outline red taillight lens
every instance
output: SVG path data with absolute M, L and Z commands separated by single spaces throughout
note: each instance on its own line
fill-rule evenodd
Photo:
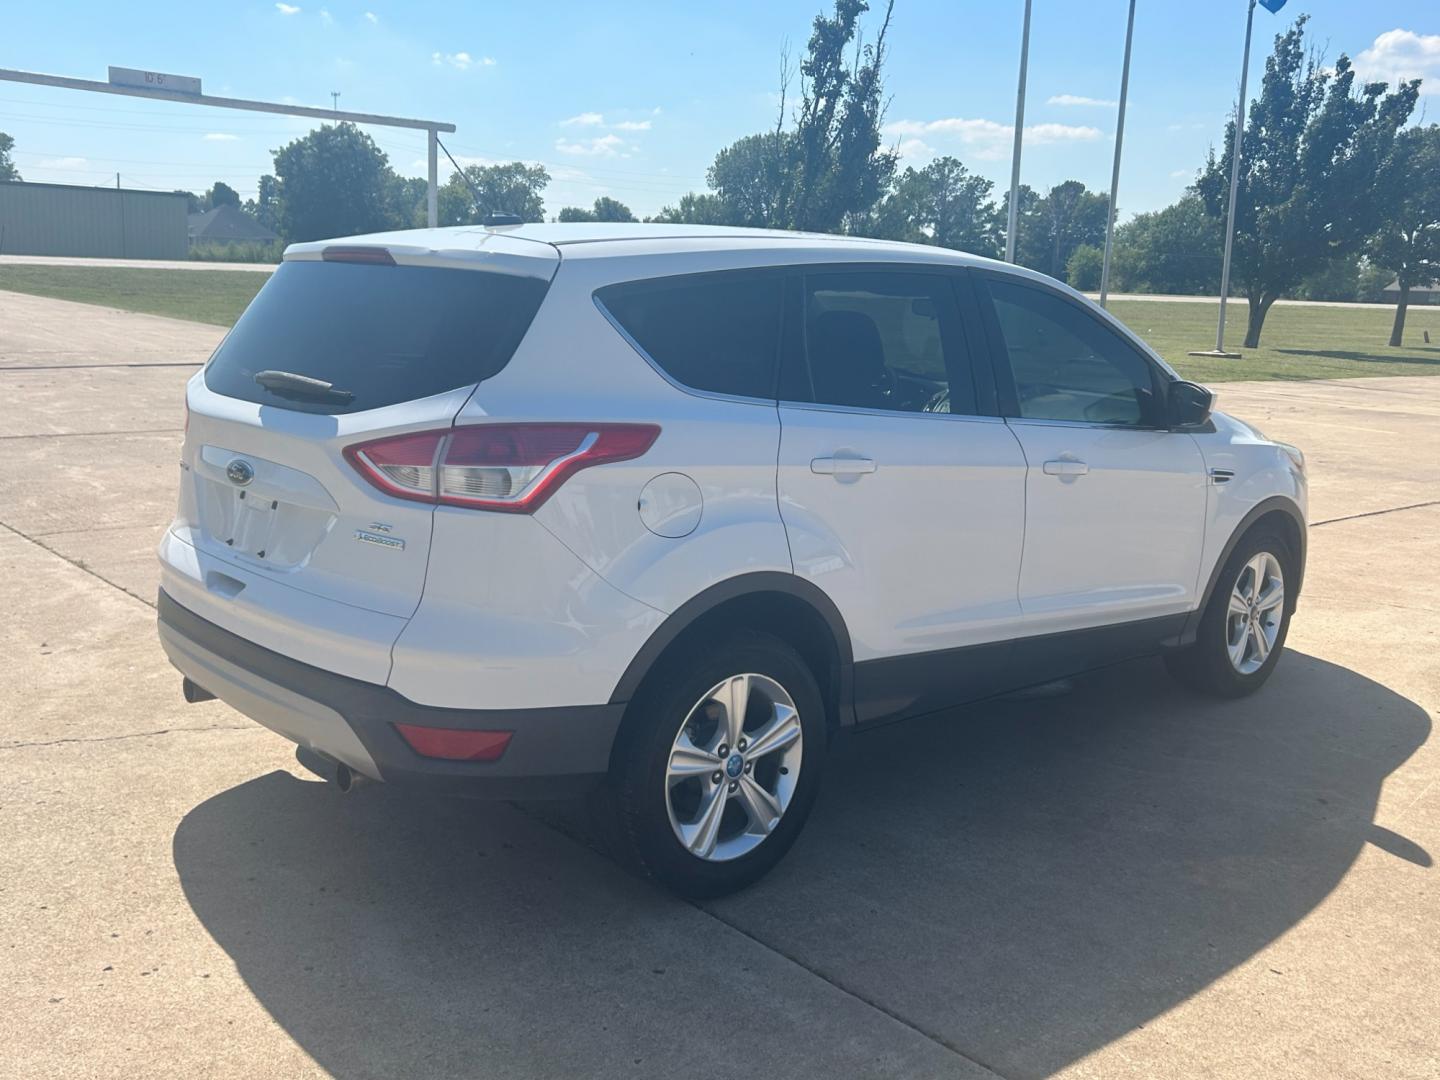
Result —
M 372 484 L 389 494 L 402 498 L 429 502 L 434 501 L 435 481 L 439 452 L 448 431 L 431 431 L 410 434 L 359 444 L 345 448 L 344 455 Z
M 415 752 L 426 757 L 462 761 L 496 761 L 503 755 L 513 735 L 513 731 L 479 731 L 437 728 L 410 724 L 396 723 L 394 727 Z
M 589 466 L 638 458 L 650 448 L 661 430 L 653 424 L 532 423 L 528 424 L 486 424 L 395 437 L 347 447 L 344 455 L 374 486 L 399 497 L 470 508 L 526 513 L 535 511 L 570 475 Z

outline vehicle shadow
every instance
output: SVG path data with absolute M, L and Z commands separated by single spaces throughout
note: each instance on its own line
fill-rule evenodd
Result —
M 765 1060 L 768 1037 L 789 1063 L 779 1074 L 870 1072 L 896 1030 L 847 1021 L 831 1032 L 811 976 L 759 950 L 756 940 L 1005 1076 L 1045 1076 L 1154 1018 L 1237 966 L 1303 918 L 1336 886 L 1366 842 L 1426 866 L 1431 854 L 1371 822 L 1384 778 L 1428 738 L 1430 719 L 1415 703 L 1347 669 L 1291 651 L 1263 692 L 1241 702 L 1206 702 L 1181 693 L 1150 660 L 1084 677 L 1067 696 L 1011 699 L 842 738 L 828 761 L 825 791 L 804 836 L 776 872 L 748 892 L 706 906 L 724 924 L 637 881 L 537 817 L 585 840 L 590 826 L 581 807 L 537 809 L 403 798 L 378 787 L 347 798 L 278 772 L 221 793 L 189 812 L 174 835 L 174 861 L 190 905 L 267 1010 L 321 1065 L 337 1076 L 496 1074 L 728 1075 Z M 729 1011 L 783 1018 L 738 1061 L 709 1054 L 686 1031 L 715 1029 L 714 1010 L 727 999 Z M 723 954 L 738 947 L 747 962 L 728 972 Z

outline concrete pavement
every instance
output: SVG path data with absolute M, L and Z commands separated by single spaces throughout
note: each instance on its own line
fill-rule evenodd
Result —
M 1001 1076 L 1434 1077 L 1440 1053 L 1434 986 L 1440 985 L 1440 757 L 1430 730 L 1440 702 L 1440 378 L 1221 386 L 1222 406 L 1307 450 L 1313 481 L 1311 561 L 1287 656 L 1264 692 L 1238 703 L 1189 698 L 1148 661 L 1090 676 L 1061 698 L 1000 701 L 842 740 L 808 831 L 775 874 L 743 895 L 699 907 L 678 902 L 623 874 L 594 849 L 584 807 L 425 802 L 371 786 L 344 800 L 296 769 L 288 745 L 217 702 L 187 706 L 153 636 L 154 544 L 172 509 L 182 384 L 218 338 L 218 329 L 0 292 L 0 647 L 0 956 L 0 1076 L 742 1076 Z

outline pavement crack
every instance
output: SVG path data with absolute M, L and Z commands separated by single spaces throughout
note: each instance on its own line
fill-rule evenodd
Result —
M 715 920 L 753 943 L 820 980 L 842 994 L 880 1013 L 908 1030 L 1000 1080 L 1007 1080 L 995 1067 L 977 1058 L 938 1034 L 929 1031 L 824 973 L 809 966 L 796 957 L 696 901 L 682 901 L 703 915 Z M 524 816 L 561 837 L 604 858 L 613 861 L 611 852 L 602 843 L 544 815 L 535 812 L 527 804 L 513 801 L 508 804 Z
M 168 728 L 109 736 L 81 737 L 70 737 L 51 740 L 0 744 L 0 751 L 29 748 L 48 747 L 68 744 L 103 743 L 173 734 L 193 733 L 224 730 L 259 730 L 256 725 L 249 723 L 239 724 L 218 724 L 190 727 Z
M 698 903 L 690 902 L 693 907 L 760 946 L 772 952 L 826 983 L 838 991 L 886 1016 L 903 1027 L 959 1057 L 972 1065 L 1001 1080 L 1006 1078 L 995 1067 L 969 1053 L 943 1036 L 927 1030 L 884 1005 L 864 995 L 825 973 L 808 966 L 798 958 L 765 940 L 713 910 Z
M 55 556 L 126 595 L 153 609 L 157 606 L 155 601 L 146 599 L 132 592 L 116 582 L 105 577 L 81 561 L 70 557 L 56 550 L 35 537 L 27 534 L 5 522 L 0 521 L 1 528 Z
M 1310 528 L 1315 528 L 1325 525 L 1359 519 L 1385 515 L 1398 512 L 1440 505 L 1440 499 L 1423 502 L 1385 509 L 1342 516 L 1310 523 Z

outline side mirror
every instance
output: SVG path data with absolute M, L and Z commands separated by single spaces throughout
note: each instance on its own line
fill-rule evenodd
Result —
M 1169 385 L 1167 395 L 1167 417 L 1171 427 L 1192 427 L 1204 424 L 1210 416 L 1216 396 L 1206 387 L 1188 381 L 1175 381 Z

